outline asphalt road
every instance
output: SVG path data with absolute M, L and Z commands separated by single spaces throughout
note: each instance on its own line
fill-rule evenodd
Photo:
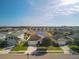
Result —
M 0 55 L 0 59 L 79 59 L 79 55 L 69 55 L 63 54 L 57 53 L 59 54 L 55 53 L 49 53 L 44 55 L 40 55 L 34 56 L 36 55 L 29 55 L 27 58 L 27 55 L 21 54 L 6 54 Z

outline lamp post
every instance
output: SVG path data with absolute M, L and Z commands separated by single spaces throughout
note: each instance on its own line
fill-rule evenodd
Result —
M 29 59 L 29 53 L 27 53 L 27 59 Z

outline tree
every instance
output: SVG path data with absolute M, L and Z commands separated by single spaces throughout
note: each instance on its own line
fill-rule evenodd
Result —
M 75 38 L 74 42 L 73 43 L 78 46 L 79 46 L 79 38 Z
M 7 42 L 6 41 L 2 41 L 0 44 L 0 48 L 4 48 L 7 47 Z
M 42 39 L 42 42 L 41 46 L 46 46 L 46 47 L 50 45 L 51 43 L 51 39 L 47 37 Z

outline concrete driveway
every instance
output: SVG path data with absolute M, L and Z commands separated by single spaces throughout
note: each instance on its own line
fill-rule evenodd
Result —
M 25 50 L 25 54 L 31 54 L 38 49 L 37 48 L 36 46 L 28 46 L 28 48 L 26 52 Z

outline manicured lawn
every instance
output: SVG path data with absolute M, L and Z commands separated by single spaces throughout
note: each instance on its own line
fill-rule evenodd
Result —
M 60 47 L 50 46 L 46 47 L 42 46 L 37 47 L 40 49 L 42 49 L 53 50 L 61 50 L 61 48 Z
M 48 50 L 61 50 L 61 48 L 60 47 L 50 46 L 49 45 Z
M 21 43 L 17 45 L 11 50 L 14 51 L 22 51 L 27 50 L 27 46 L 23 44 L 26 44 L 23 42 L 19 42 Z
M 67 47 L 72 48 L 79 48 L 79 46 L 75 45 L 70 45 Z
M 1 51 L 3 48 L 0 48 Z
M 24 46 L 19 47 L 21 46 L 17 46 L 13 48 L 12 51 L 20 51 L 27 50 L 27 48 L 28 47 Z

